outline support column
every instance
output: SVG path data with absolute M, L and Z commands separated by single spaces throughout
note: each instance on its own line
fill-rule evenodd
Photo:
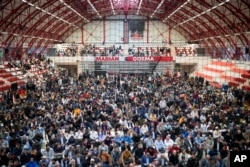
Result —
M 168 40 L 169 46 L 171 43 L 171 36 L 170 38 L 171 32 L 171 28 L 169 28 L 168 31 Z
M 81 29 L 82 37 L 82 43 L 84 46 L 84 24 Z
M 125 16 L 124 25 L 124 34 L 123 38 L 124 40 L 124 44 L 128 44 L 129 42 L 129 30 L 127 16 Z
M 168 31 L 168 41 L 170 49 L 169 56 L 172 57 L 171 50 L 172 52 L 172 50 L 171 46 L 172 48 L 171 43 L 171 28 L 169 28 Z
M 104 16 L 103 21 L 103 44 L 107 43 L 106 42 L 106 20 Z
M 149 17 L 147 17 L 147 25 L 146 38 L 147 41 L 145 42 L 149 43 Z

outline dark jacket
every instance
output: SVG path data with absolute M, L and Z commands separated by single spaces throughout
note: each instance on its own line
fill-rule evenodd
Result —
M 197 158 L 191 158 L 193 157 L 189 158 L 187 163 L 187 167 L 199 167 L 199 162 Z

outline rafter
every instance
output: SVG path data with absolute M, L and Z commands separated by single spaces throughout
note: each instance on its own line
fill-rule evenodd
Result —
M 137 15 L 139 15 L 142 3 L 143 0 L 140 0 L 137 11 Z
M 186 6 L 190 1 L 191 0 L 188 0 L 185 2 L 175 10 L 164 19 L 163 18 L 163 22 L 165 22 L 178 11 L 182 8 Z
M 110 5 L 114 16 L 116 14 L 115 11 L 114 7 L 113 2 L 114 1 L 110 0 Z
M 90 22 L 87 18 L 83 16 L 74 9 L 63 0 L 61 0 L 59 1 L 69 9 L 79 16 L 87 22 Z
M 69 26 L 74 26 L 78 27 L 78 26 L 74 24 L 67 21 L 68 20 L 61 19 L 63 18 L 56 16 L 58 15 L 54 15 L 54 14 L 49 12 L 44 9 L 40 8 L 40 7 L 35 5 L 31 3 L 26 0 L 23 0 L 21 1 L 31 6 L 32 7 L 33 7 L 38 10 L 40 10 L 40 11 L 45 13 L 51 16 L 52 17 L 53 17 L 65 23 L 71 25 Z
M 62 42 L 62 41 L 55 39 L 47 38 L 43 38 L 39 36 L 32 36 L 21 34 L 13 33 L 2 31 L 1 30 L 0 34 L 5 35 L 9 35 L 19 37 L 27 38 L 38 39 L 49 40 L 58 42 Z
M 99 18 L 103 18 L 102 17 L 94 6 L 91 2 L 92 1 L 88 0 L 87 1 L 91 7 L 95 12 L 98 16 Z
M 215 36 L 204 38 L 193 40 L 191 41 L 201 41 L 205 40 L 218 38 L 227 37 L 232 36 L 230 37 L 235 36 L 239 36 L 245 34 L 250 34 L 250 31 L 246 32 L 244 32 L 232 34 L 221 35 Z
M 221 3 L 217 5 L 212 7 L 213 8 L 210 8 L 205 11 L 203 11 L 203 12 L 188 19 L 172 27 L 174 27 L 175 28 L 180 25 L 184 24 L 196 18 L 200 17 L 205 14 L 213 10 L 214 10 L 219 7 L 230 1 L 231 0 L 227 0 L 223 2 L 221 2 Z
M 163 4 L 165 0 L 161 0 L 161 1 L 158 5 L 157 7 L 151 15 L 150 17 L 152 18 L 162 5 Z

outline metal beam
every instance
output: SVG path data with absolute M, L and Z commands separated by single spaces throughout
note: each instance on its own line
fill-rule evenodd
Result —
M 79 13 L 69 5 L 63 0 L 61 0 L 59 1 L 72 11 L 86 21 L 87 23 L 90 22 L 88 19 Z
M 32 7 L 33 7 L 38 10 L 40 10 L 40 11 L 45 13 L 51 16 L 52 17 L 53 17 L 59 20 L 64 22 L 65 23 L 69 24 L 71 26 L 77 26 L 75 25 L 74 24 L 69 22 L 66 20 L 65 20 L 58 16 L 53 14 L 54 13 L 51 13 L 43 9 L 38 6 L 35 5 L 31 3 L 26 1 L 27 0 L 22 0 L 23 2 L 31 6 Z
M 114 7 L 113 2 L 114 1 L 110 0 L 110 5 L 114 16 L 116 14 L 115 11 Z
M 237 43 L 232 39 L 231 38 L 232 35 L 229 35 L 233 32 L 237 34 L 240 32 L 247 32 L 250 29 L 248 28 L 244 29 L 243 27 L 248 26 L 250 25 L 245 23 L 248 21 L 244 21 L 241 23 L 246 25 L 237 25 L 236 23 L 238 22 L 237 19 L 231 21 L 232 17 L 237 17 L 240 21 L 241 19 L 239 15 L 238 17 L 238 14 L 242 14 L 240 6 L 243 4 L 242 1 L 237 1 L 237 3 L 239 7 L 232 6 L 232 3 L 225 3 L 227 4 L 223 6 L 223 9 L 225 9 L 225 11 L 216 9 L 212 11 L 216 14 L 214 15 L 218 16 L 226 25 L 230 26 L 229 27 L 225 27 L 219 26 L 221 27 L 220 30 L 224 32 L 219 34 L 227 39 L 231 45 L 236 47 Z M 247 43 L 248 40 L 244 34 L 244 33 L 241 36 L 237 35 L 238 37 L 241 41 L 241 43 Z M 230 19 L 223 13 L 226 13 L 226 10 L 228 10 L 235 14 L 232 16 L 233 15 L 229 15 L 231 19 Z M 203 5 L 208 7 L 212 6 L 211 5 L 204 1 L 198 1 Z M 249 19 L 249 18 L 243 16 L 242 18 Z M 234 28 L 228 28 L 233 25 Z M 210 19 L 213 21 L 214 21 L 214 19 Z M 218 3 L 221 3 L 219 0 Z M 234 2 L 236 2 L 235 0 Z M 233 9 L 235 10 L 232 10 Z
M 153 18 L 156 12 L 157 12 L 164 2 L 166 0 L 161 0 L 161 1 L 158 5 L 157 7 L 153 12 L 150 17 L 152 18 L 152 16 Z
M 193 22 L 193 20 L 187 23 L 192 25 L 190 31 L 191 32 L 198 27 L 200 27 L 201 26 L 193 25 L 197 22 L 198 22 L 205 28 L 206 28 L 209 33 L 211 33 L 212 36 L 216 36 L 218 33 L 217 31 L 219 30 L 221 34 L 223 34 L 225 33 L 221 26 L 216 21 L 206 14 L 204 14 L 204 18 L 205 18 L 217 28 L 218 29 L 214 30 L 205 22 L 203 21 L 205 20 L 198 17 L 195 20 L 197 21 Z M 225 52 L 228 53 L 227 49 L 226 49 L 225 45 L 220 38 L 216 38 L 213 40 L 216 40 L 221 47 L 224 48 Z M 200 13 L 203 11 L 196 6 L 192 5 L 191 7 L 190 5 L 190 9 L 192 9 L 192 11 L 197 11 L 195 12 Z M 184 12 L 186 16 L 192 12 L 188 9 L 184 9 L 183 7 L 183 14 Z M 187 25 L 184 26 L 187 27 Z M 196 39 L 198 37 L 197 35 Z M 204 3 L 206 2 L 201 2 Z M 182 26 L 184 25 L 179 25 Z
M 167 20 L 171 17 L 177 12 L 184 7 L 186 6 L 184 5 L 187 5 L 190 0 L 188 0 L 185 2 L 175 10 L 170 14 L 166 17 L 165 18 L 164 20 L 163 18 L 163 22 L 167 22 Z
M 180 26 L 174 29 L 177 30 L 180 28 L 183 30 L 185 30 L 183 31 L 189 35 L 185 37 L 187 38 L 185 39 L 195 39 L 199 36 L 197 36 L 191 32 L 197 31 L 197 33 L 196 34 L 203 31 L 203 28 L 197 25 L 196 23 L 197 22 L 203 25 L 208 31 L 214 35 L 216 34 L 216 32 L 210 29 L 209 25 L 208 25 L 202 20 L 198 18 L 196 22 L 192 22 L 194 21 L 189 22 L 189 24 L 186 24 L 184 28 L 184 26 Z M 209 40 L 209 43 L 213 46 L 217 53 L 218 51 L 219 53 L 219 51 L 214 42 L 215 41 Z M 188 9 L 185 10 L 184 8 L 182 9 L 186 15 L 190 14 L 191 11 Z M 216 39 L 218 43 L 220 43 L 222 42 L 218 39 Z M 179 32 L 184 36 L 186 35 L 183 32 Z M 181 13 L 179 17 L 183 17 L 183 16 Z M 198 10 L 197 8 L 196 10 Z
M 3 31 L 5 31 L 9 25 L 13 22 L 14 22 L 14 21 L 22 12 L 28 8 L 28 6 L 24 4 L 19 5 L 18 7 L 14 8 L 14 5 L 10 3 L 13 3 L 13 1 L 9 3 L 11 7 L 12 8 L 10 13 L 1 20 L 3 21 L 0 21 L 0 26 Z M 2 25 L 7 24 L 4 26 Z
M 27 31 L 22 33 L 22 34 L 28 36 L 34 36 L 31 34 L 34 34 L 34 32 L 39 25 L 40 24 L 41 24 L 43 19 L 44 21 L 47 17 L 48 16 L 44 15 L 39 19 L 38 20 L 38 21 L 26 30 Z M 26 17 L 23 22 L 23 25 L 28 25 L 38 13 L 39 12 L 41 11 L 37 10 L 34 10 L 31 14 Z M 48 1 L 48 2 L 43 4 L 41 7 L 41 8 L 45 8 L 53 4 L 56 1 L 52 2 L 54 1 Z M 23 44 L 26 40 L 28 38 L 22 38 L 17 44 L 18 46 Z
M 103 18 L 102 17 L 99 13 L 95 7 L 91 2 L 92 1 L 88 0 L 87 1 L 91 7 L 95 12 L 98 16 L 99 18 Z
M 199 14 L 192 17 L 186 20 L 185 21 L 178 24 L 173 27 L 174 28 L 178 26 L 188 22 L 196 18 L 200 17 L 205 14 L 213 10 L 214 10 L 219 7 L 230 1 L 231 0 L 227 0 L 223 2 L 222 2 L 219 4 L 208 9 L 207 10 L 200 13 Z
M 137 11 L 137 15 L 139 15 L 141 7 L 143 0 L 140 0 Z

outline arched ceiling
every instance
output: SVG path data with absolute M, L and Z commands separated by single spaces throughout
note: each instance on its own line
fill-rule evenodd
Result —
M 36 45 L 36 47 L 44 46 L 45 48 L 50 44 L 57 42 L 63 41 L 76 30 L 85 24 L 97 19 L 101 19 L 113 15 L 139 15 L 148 17 L 150 19 L 156 19 L 165 23 L 171 28 L 179 32 L 191 43 L 198 43 L 205 47 L 210 48 L 211 53 L 218 48 L 225 48 L 229 46 L 233 47 L 242 46 L 249 46 L 250 32 L 250 0 L 0 0 L 0 43 L 5 46 L 15 43 L 16 47 L 21 47 L 24 43 L 28 43 L 29 47 Z

